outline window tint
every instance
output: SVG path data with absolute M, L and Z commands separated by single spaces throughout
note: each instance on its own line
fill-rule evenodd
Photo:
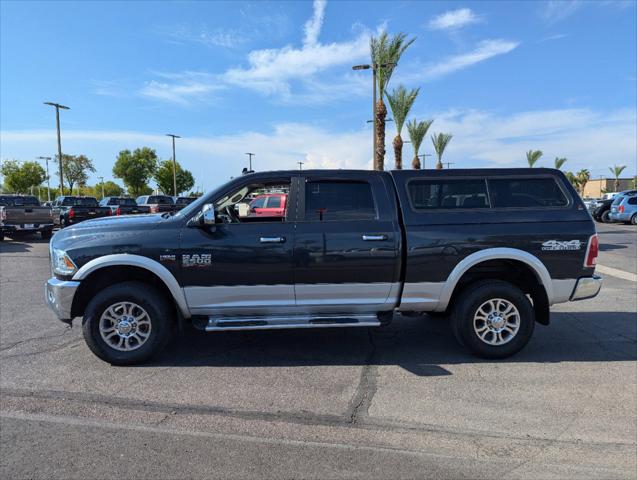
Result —
M 279 196 L 270 196 L 272 197 L 268 197 L 267 206 L 267 208 L 280 208 L 281 206 L 281 197 Z
M 266 197 L 259 197 L 255 199 L 250 203 L 251 208 L 264 208 L 265 202 Z
M 444 180 L 420 180 L 409 182 L 408 189 L 412 204 L 415 209 L 425 209 L 488 208 L 489 204 L 485 181 L 481 179 L 469 180 L 465 179 L 461 180 L 454 180 L 446 179 Z
M 637 205 L 637 197 L 632 197 L 628 199 L 628 204 L 633 205 Z
M 150 196 L 147 203 L 150 204 L 167 204 L 171 205 L 174 203 L 171 197 L 157 195 L 159 196 Z
M 351 182 L 317 181 L 317 182 L 307 182 L 305 192 L 305 220 L 318 221 L 368 220 L 377 218 L 371 188 L 368 183 L 358 182 Z
M 489 189 L 492 205 L 497 208 L 502 207 L 546 207 L 565 206 L 568 202 L 566 198 L 556 182 L 553 178 L 503 178 L 499 179 L 489 179 Z

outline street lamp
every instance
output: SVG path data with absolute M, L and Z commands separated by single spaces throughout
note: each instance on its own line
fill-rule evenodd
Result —
M 299 170 L 302 170 L 302 165 L 305 163 L 300 161 L 298 162 L 297 162 L 299 166 Z
M 70 108 L 66 106 L 57 103 L 51 102 L 44 102 L 44 104 L 55 107 L 56 111 L 57 140 L 58 148 L 59 169 L 60 177 L 60 195 L 63 195 L 63 165 L 61 143 L 60 128 L 59 109 L 69 110 Z
M 174 196 L 177 197 L 176 171 L 176 165 L 175 144 L 175 138 L 181 138 L 180 136 L 172 134 L 166 134 L 166 136 L 172 137 L 172 147 L 173 155 L 172 159 L 173 163 L 173 176 Z
M 97 177 L 100 179 L 101 187 L 102 198 L 103 200 L 105 196 L 104 191 L 104 177 L 102 176 Z
M 51 157 L 40 156 L 36 158 L 38 159 L 45 160 L 46 164 L 47 185 L 47 201 L 49 202 L 51 201 L 50 194 L 50 180 L 48 164 L 49 160 L 51 160 Z
M 248 152 L 245 154 L 249 156 L 249 172 L 252 172 L 252 157 L 256 155 L 253 153 Z
M 377 120 L 377 114 L 376 116 L 377 108 L 376 102 L 377 103 L 376 97 L 377 97 L 376 88 L 377 82 L 376 80 L 378 68 L 395 67 L 397 63 L 384 63 L 382 64 L 370 64 L 356 65 L 351 68 L 354 70 L 365 70 L 372 69 L 373 75 L 373 147 L 374 169 L 378 169 L 377 148 L 376 130 Z

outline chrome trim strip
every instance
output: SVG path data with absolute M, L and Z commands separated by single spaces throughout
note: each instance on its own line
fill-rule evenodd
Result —
M 187 303 L 190 309 L 199 312 L 244 309 L 258 309 L 266 307 L 295 307 L 295 301 L 294 284 L 287 285 L 256 285 L 234 286 L 215 286 L 207 287 L 199 286 L 185 287 L 184 292 Z
M 306 306 L 323 305 L 358 305 L 381 306 L 391 303 L 392 307 L 396 305 L 391 297 L 394 290 L 394 286 L 398 287 L 397 283 L 345 283 L 341 284 L 295 284 L 296 301 L 296 305 L 300 307 Z
M 159 277 L 164 283 L 171 293 L 183 316 L 189 318 L 191 315 L 187 305 L 183 290 L 171 272 L 158 262 L 147 257 L 130 254 L 115 254 L 111 255 L 107 255 L 93 259 L 79 269 L 73 276 L 73 280 L 82 280 L 98 269 L 111 266 L 123 265 L 140 267 L 150 271 Z
M 295 328 L 360 327 L 379 326 L 380 322 L 375 314 L 366 314 L 364 315 L 303 315 L 273 316 L 265 317 L 261 316 L 247 317 L 225 317 L 209 318 L 209 322 L 205 329 L 207 331 L 252 330 Z M 320 319 L 321 323 L 311 323 Z M 251 322 L 256 323 L 253 325 L 245 325 Z M 330 319 L 334 323 L 329 323 Z
M 411 282 L 404 285 L 402 297 L 398 311 L 434 311 L 439 303 L 441 294 L 446 282 Z

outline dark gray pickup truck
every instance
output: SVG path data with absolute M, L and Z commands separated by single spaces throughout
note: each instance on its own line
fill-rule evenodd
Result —
M 536 323 L 548 326 L 550 305 L 597 296 L 602 279 L 595 275 L 598 241 L 593 222 L 582 201 L 562 173 L 553 169 L 430 170 L 407 170 L 388 172 L 332 170 L 285 171 L 252 173 L 237 178 L 198 199 L 176 214 L 148 215 L 88 221 L 55 234 L 50 246 L 53 276 L 46 285 L 46 300 L 60 319 L 66 322 L 81 316 L 85 340 L 95 355 L 116 365 L 142 362 L 161 350 L 176 334 L 180 322 L 208 332 L 291 328 L 378 327 L 401 318 L 400 314 L 446 315 L 457 340 L 477 356 L 502 359 L 519 351 L 530 340 Z M 274 216 L 255 216 L 239 206 L 248 198 L 273 192 L 288 195 L 284 214 Z
M 39 201 L 35 196 L 25 195 L 0 195 L 0 240 L 4 240 L 5 236 L 13 237 L 17 235 L 33 233 L 40 233 L 43 239 L 48 239 L 52 236 L 53 221 L 50 207 L 41 206 Z

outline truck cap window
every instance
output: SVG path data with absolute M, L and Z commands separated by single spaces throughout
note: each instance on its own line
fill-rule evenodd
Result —
M 567 199 L 554 178 L 547 177 L 545 178 L 507 178 L 489 179 L 488 182 L 490 195 L 493 206 L 497 208 L 544 207 L 552 207 L 565 206 L 569 203 Z
M 408 187 L 410 198 L 414 209 L 418 210 L 435 209 L 447 209 L 488 208 L 489 204 L 485 180 L 481 179 L 466 179 L 450 180 L 446 179 L 444 180 L 417 180 L 409 182 Z
M 377 217 L 371 186 L 366 182 L 328 181 L 316 181 L 306 183 L 305 196 L 305 219 L 312 221 L 334 221 L 371 220 Z

